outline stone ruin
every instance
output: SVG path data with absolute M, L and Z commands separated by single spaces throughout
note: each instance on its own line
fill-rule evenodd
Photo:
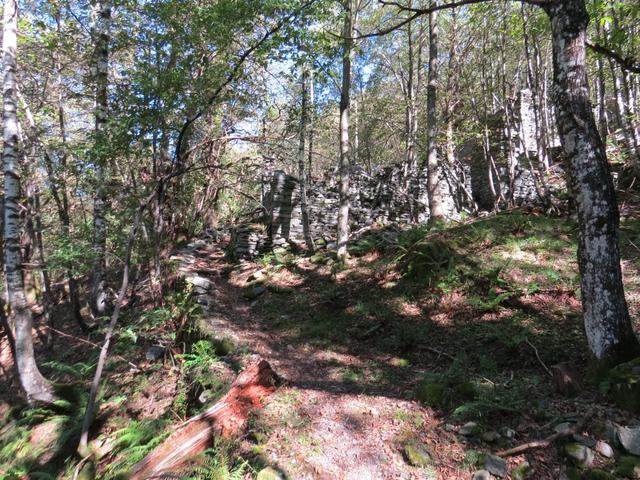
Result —
M 476 139 L 467 142 L 458 150 L 458 165 L 443 164 L 439 178 L 446 218 L 459 219 L 463 214 L 482 210 L 491 211 L 495 205 L 495 198 L 490 184 L 498 195 L 510 200 L 516 205 L 539 205 L 541 201 L 538 191 L 541 187 L 530 167 L 538 160 L 534 159 L 536 147 L 535 128 L 532 110 L 531 92 L 524 90 L 516 106 L 515 120 L 518 124 L 509 143 L 504 121 L 504 113 L 498 112 L 487 120 L 490 128 L 493 167 L 487 160 L 481 143 Z M 371 174 L 358 166 L 351 169 L 350 196 L 350 224 L 352 233 L 375 224 L 425 224 L 429 219 L 429 203 L 425 176 L 417 172 L 407 175 L 402 164 L 380 168 Z M 300 204 L 300 184 L 298 178 L 275 169 L 273 159 L 265 159 L 262 180 L 262 216 L 251 223 L 237 226 L 232 234 L 231 253 L 235 258 L 251 258 L 260 251 L 304 242 L 302 215 Z M 322 178 L 311 178 L 306 191 L 311 234 L 314 239 L 322 239 L 329 243 L 335 239 L 339 204 L 338 171 L 334 169 L 325 173 Z M 564 174 L 560 165 L 556 163 L 550 176 L 555 178 L 550 194 L 565 189 Z M 513 150 L 511 166 L 505 156 L 508 143 Z

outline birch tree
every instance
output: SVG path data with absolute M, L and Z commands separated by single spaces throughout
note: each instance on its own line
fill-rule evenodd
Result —
M 4 249 L 6 284 L 8 303 L 10 311 L 10 323 L 14 331 L 15 347 L 15 359 L 21 384 L 26 394 L 28 402 L 32 404 L 40 402 L 51 403 L 56 399 L 52 387 L 40 372 L 35 360 L 32 335 L 33 320 L 24 291 L 24 276 L 20 243 L 21 221 L 20 153 L 18 139 L 16 63 L 18 12 L 16 0 L 6 0 L 4 4 L 3 49 L 3 141 L 4 205 Z

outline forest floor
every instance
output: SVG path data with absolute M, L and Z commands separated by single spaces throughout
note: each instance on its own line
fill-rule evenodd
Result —
M 281 251 L 250 261 L 231 263 L 224 257 L 224 243 L 202 244 L 188 251 L 197 257 L 197 271 L 214 283 L 201 320 L 218 340 L 213 355 L 200 340 L 188 355 L 165 356 L 163 361 L 144 361 L 144 350 L 136 350 L 144 373 L 133 372 L 122 362 L 111 371 L 101 407 L 100 442 L 108 452 L 98 468 L 105 478 L 139 459 L 164 438 L 171 425 L 204 407 L 192 399 L 208 395 L 207 405 L 224 392 L 235 372 L 261 357 L 286 381 L 251 418 L 246 434 L 233 445 L 218 446 L 230 468 L 196 478 L 249 478 L 269 465 L 287 479 L 468 479 L 487 464 L 487 454 L 548 436 L 588 415 L 588 425 L 575 440 L 581 449 L 606 451 L 603 441 L 615 449 L 613 458 L 597 453 L 582 474 L 567 457 L 565 441 L 507 458 L 505 477 L 546 479 L 577 478 L 635 478 L 628 456 L 608 436 L 607 424 L 636 425 L 639 418 L 615 406 L 597 385 L 588 381 L 587 347 L 582 325 L 575 247 L 575 224 L 567 219 L 512 212 L 434 230 L 385 228 L 368 232 L 351 246 L 351 259 L 342 267 L 335 262 L 333 253 L 322 249 L 313 257 Z M 621 245 L 627 296 L 637 332 L 640 313 L 640 233 L 636 212 L 622 206 Z M 135 322 L 122 332 L 114 353 L 130 359 L 131 344 L 142 344 L 152 336 L 162 336 L 162 315 L 156 311 L 147 331 Z M 568 397 L 546 371 L 559 364 L 579 380 L 579 390 Z M 201 368 L 196 380 L 187 382 L 180 368 Z M 19 450 L 14 441 L 3 455 Z M 184 297 L 176 296 L 175 305 L 184 305 Z M 499 472 L 505 464 L 487 468 Z

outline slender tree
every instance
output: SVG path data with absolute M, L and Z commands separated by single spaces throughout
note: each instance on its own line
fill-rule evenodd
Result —
M 50 383 L 41 375 L 35 360 L 32 335 L 33 320 L 24 291 L 24 278 L 20 245 L 20 232 L 21 228 L 20 209 L 21 199 L 17 107 L 16 63 L 18 11 L 16 0 L 4 0 L 3 53 L 3 65 L 4 69 L 3 86 L 3 141 L 4 205 L 4 252 L 7 296 L 10 313 L 10 323 L 14 330 L 16 363 L 21 383 L 27 397 L 28 402 L 32 404 L 40 402 L 51 403 L 56 399 Z
M 90 306 L 94 316 L 101 317 L 108 313 L 109 303 L 106 268 L 106 245 L 107 231 L 106 220 L 107 198 L 106 190 L 107 176 L 107 164 L 106 153 L 107 145 L 108 97 L 109 39 L 109 27 L 111 19 L 111 0 L 95 0 L 92 5 L 93 24 L 92 33 L 94 45 L 93 71 L 95 90 L 95 144 L 94 155 L 96 174 L 96 185 L 94 197 L 93 236 L 94 264 L 93 263 L 90 302 Z
M 349 118 L 352 50 L 353 42 L 353 5 L 351 0 L 344 0 L 344 11 L 342 61 L 342 80 L 340 102 L 340 145 L 339 168 L 339 206 L 337 232 L 337 255 L 339 260 L 344 261 L 348 254 L 347 250 L 349 235 L 349 213 L 350 203 L 349 192 L 350 188 L 349 133 Z
M 301 102 L 300 125 L 299 141 L 298 160 L 298 177 L 300 184 L 300 201 L 305 242 L 310 253 L 314 253 L 315 247 L 310 228 L 309 214 L 307 203 L 307 176 L 305 170 L 305 145 L 307 138 L 307 127 L 309 114 L 308 109 L 308 66 L 303 64 L 301 78 Z

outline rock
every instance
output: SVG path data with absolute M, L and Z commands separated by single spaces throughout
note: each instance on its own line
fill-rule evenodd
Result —
M 584 468 L 589 466 L 594 462 L 595 455 L 594 451 L 588 447 L 576 442 L 572 442 L 565 445 L 564 450 L 566 455 L 578 466 Z
M 501 436 L 498 432 L 494 431 L 488 431 L 483 433 L 481 437 L 484 441 L 488 443 L 492 443 L 496 441 L 501 438 Z
M 609 393 L 620 407 L 635 413 L 640 413 L 640 374 L 637 369 L 640 369 L 640 357 L 629 362 L 618 365 L 609 372 L 603 384 L 607 388 Z
M 577 434 L 572 435 L 574 441 L 593 449 L 594 448 L 596 447 L 597 442 L 595 439 L 585 436 Z
M 466 437 L 471 437 L 478 434 L 482 431 L 482 427 L 475 422 L 466 422 L 458 431 L 459 435 L 463 435 Z
M 215 300 L 213 296 L 206 294 L 202 295 L 198 295 L 196 298 L 196 303 L 206 308 L 209 308 L 215 305 Z
M 633 455 L 640 456 L 640 427 L 617 427 L 617 436 L 622 447 L 629 453 Z
M 204 293 L 212 288 L 213 284 L 209 279 L 199 276 L 190 276 L 185 278 L 186 282 L 196 288 L 202 289 Z
M 615 476 L 632 479 L 640 479 L 640 458 L 631 456 L 625 456 L 620 458 L 616 467 L 615 472 Z
M 585 472 L 581 479 L 585 480 L 616 480 L 615 476 L 601 469 L 593 469 Z
M 473 480 L 492 480 L 493 476 L 492 478 L 491 473 L 485 470 L 478 470 L 473 474 L 472 479 Z
M 565 432 L 569 430 L 573 427 L 573 424 L 569 422 L 564 422 L 559 424 L 554 427 L 554 431 L 557 433 Z
M 268 467 L 261 470 L 257 475 L 256 480 L 283 480 L 286 478 L 280 473 L 271 467 Z
M 500 457 L 491 454 L 487 454 L 485 460 L 485 470 L 498 477 L 506 477 L 508 472 L 507 465 L 506 461 Z
M 468 422 L 460 428 L 459 433 L 464 436 L 473 436 L 478 435 L 481 431 L 481 427 L 475 422 Z
M 409 443 L 404 446 L 403 451 L 405 458 L 409 464 L 419 467 L 425 467 L 431 465 L 433 462 L 433 456 L 427 449 L 422 446 L 415 443 Z
M 511 475 L 511 480 L 524 480 L 532 474 L 532 469 L 530 463 L 525 461 L 520 463 L 516 468 L 512 470 Z
M 256 285 L 256 286 L 248 290 L 244 293 L 244 297 L 250 300 L 252 300 L 256 299 L 267 291 L 267 290 L 264 286 L 260 285 Z
M 158 345 L 151 345 L 146 349 L 145 356 L 146 360 L 154 362 L 164 357 L 165 351 L 166 351 L 165 347 Z
M 501 429 L 501 434 L 507 439 L 513 439 L 516 435 L 516 431 L 510 428 L 506 427 L 505 427 Z
M 253 273 L 248 277 L 248 281 L 260 281 L 266 279 L 267 275 L 265 271 L 263 270 L 258 270 Z
M 612 458 L 614 455 L 614 451 L 612 447 L 607 443 L 603 441 L 598 441 L 596 444 L 595 449 L 598 453 L 606 458 Z

